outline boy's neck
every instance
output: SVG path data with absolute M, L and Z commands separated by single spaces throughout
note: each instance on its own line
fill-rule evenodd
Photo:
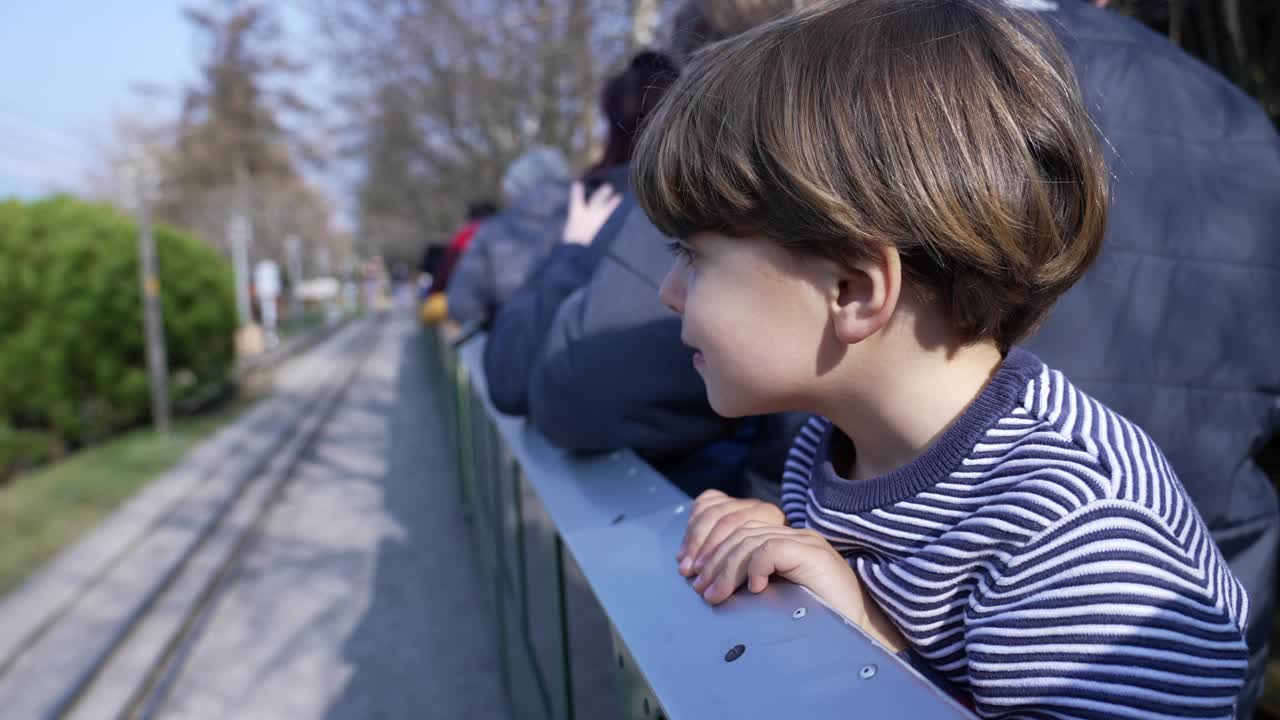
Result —
M 884 474 L 910 463 L 931 447 L 981 393 L 1002 363 L 1002 354 L 994 343 L 985 342 L 966 346 L 928 350 L 918 347 L 886 357 L 870 366 L 858 366 L 856 379 L 844 391 L 828 396 L 822 413 L 852 441 L 855 451 L 852 458 L 837 458 L 836 472 L 852 479 L 864 479 Z

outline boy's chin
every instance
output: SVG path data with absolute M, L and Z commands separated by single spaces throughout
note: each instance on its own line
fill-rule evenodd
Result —
M 708 402 L 715 413 L 723 418 L 738 418 L 761 414 L 752 408 L 750 403 L 740 394 L 713 391 L 709 385 L 707 391 Z

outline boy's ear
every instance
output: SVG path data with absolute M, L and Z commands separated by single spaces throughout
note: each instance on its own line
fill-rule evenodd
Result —
M 897 249 L 889 245 L 866 258 L 840 270 L 831 303 L 834 328 L 837 336 L 844 343 L 853 344 L 868 338 L 888 324 L 897 306 L 902 284 L 901 262 Z

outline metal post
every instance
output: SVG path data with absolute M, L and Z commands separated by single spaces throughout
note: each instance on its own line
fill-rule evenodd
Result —
M 237 306 L 241 328 L 251 324 L 253 319 L 249 287 L 249 250 L 252 243 L 252 225 L 249 212 L 250 204 L 250 179 L 247 164 L 243 155 L 239 155 L 236 159 L 235 169 L 234 210 L 227 227 L 233 258 Z
M 571 631 L 570 624 L 571 618 L 568 611 L 568 592 L 565 569 L 565 548 L 558 528 L 555 535 L 555 563 L 556 585 L 558 592 L 558 607 L 560 631 L 561 669 L 563 680 L 563 690 L 566 701 L 564 720 L 574 720 L 575 716 L 573 681 L 572 673 L 573 659 L 571 647 Z
M 237 308 L 241 328 L 252 323 L 252 314 L 249 291 L 249 259 L 250 223 L 243 213 L 238 212 L 230 218 L 228 225 L 228 237 L 232 252 Z
M 291 314 L 295 319 L 301 315 L 302 306 L 300 292 L 303 279 L 303 265 L 302 244 L 300 238 L 295 235 L 288 235 L 285 241 L 288 267 L 290 292 L 290 304 Z
M 153 181 L 148 170 L 143 169 L 138 199 L 139 250 L 146 347 L 146 356 L 149 379 L 153 423 L 157 432 L 167 434 L 170 429 L 170 409 L 167 382 L 167 352 L 165 343 L 156 254 L 150 216 L 151 188 Z
M 331 254 L 329 248 L 321 246 L 317 250 L 316 262 L 319 275 L 328 277 L 331 273 Z

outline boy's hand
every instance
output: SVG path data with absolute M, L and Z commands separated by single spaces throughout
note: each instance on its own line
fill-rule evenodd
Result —
M 687 578 L 703 571 L 707 560 L 730 534 L 749 521 L 780 527 L 786 527 L 785 516 L 777 506 L 759 500 L 733 498 L 718 490 L 706 490 L 695 499 L 685 536 L 677 554 L 680 573 Z
M 693 581 L 693 587 L 709 604 L 716 605 L 726 601 L 744 581 L 751 592 L 758 593 L 766 589 L 770 576 L 777 575 L 793 583 L 806 587 L 837 612 L 860 627 L 892 652 L 897 652 L 908 646 L 908 642 L 867 591 L 848 561 L 837 552 L 824 537 L 809 529 L 797 529 L 752 521 L 748 521 L 729 535 L 707 562 L 706 569 Z
M 731 533 L 708 559 L 704 571 L 694 579 L 693 588 L 713 605 L 721 603 L 745 582 L 752 593 L 764 591 L 771 575 L 778 575 L 785 579 L 808 588 L 832 604 L 860 586 L 860 582 L 846 560 L 836 552 L 827 540 L 812 530 L 784 527 L 749 520 Z

